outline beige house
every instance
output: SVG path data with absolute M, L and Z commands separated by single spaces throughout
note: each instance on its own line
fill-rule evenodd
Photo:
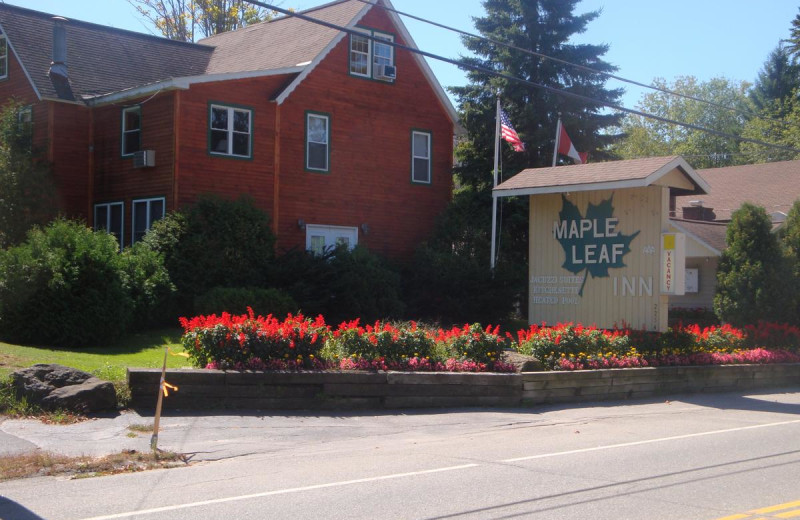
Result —
M 800 160 L 699 170 L 699 174 L 711 187 L 710 192 L 701 196 L 689 195 L 677 195 L 671 203 L 670 216 L 670 229 L 686 235 L 686 268 L 687 282 L 685 295 L 670 297 L 670 307 L 699 308 L 712 308 L 718 262 L 721 252 L 726 248 L 725 233 L 733 212 L 746 202 L 764 207 L 771 217 L 774 229 L 778 229 L 783 223 L 793 203 L 800 198 Z

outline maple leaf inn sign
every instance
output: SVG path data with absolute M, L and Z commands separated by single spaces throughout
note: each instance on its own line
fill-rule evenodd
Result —
M 570 322 L 607 328 L 624 325 L 645 330 L 666 330 L 669 294 L 681 294 L 685 262 L 680 248 L 673 245 L 682 243 L 681 237 L 667 239 L 670 194 L 708 193 L 708 186 L 680 156 L 526 170 L 495 188 L 493 196 L 530 196 L 528 297 L 530 322 L 552 324 Z

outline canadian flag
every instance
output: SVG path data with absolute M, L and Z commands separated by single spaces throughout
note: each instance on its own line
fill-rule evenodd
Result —
M 588 152 L 580 153 L 577 151 L 563 126 L 559 124 L 560 130 L 558 149 L 558 153 L 570 157 L 578 164 L 583 164 L 587 162 L 588 156 Z

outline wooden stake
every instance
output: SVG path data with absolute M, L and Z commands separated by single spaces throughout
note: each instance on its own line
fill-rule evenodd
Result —
M 155 454 L 157 450 L 159 427 L 165 384 L 165 375 L 167 360 L 168 348 L 165 348 L 164 360 L 158 391 L 158 395 L 154 423 L 154 429 L 150 445 Z

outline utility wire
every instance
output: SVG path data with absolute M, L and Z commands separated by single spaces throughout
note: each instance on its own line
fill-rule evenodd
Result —
M 785 125 L 790 125 L 789 121 L 767 117 L 749 110 L 737 108 L 721 104 L 653 85 L 646 84 L 587 66 L 581 65 L 504 42 L 488 37 L 469 32 L 389 7 L 381 3 L 377 3 L 373 0 L 357 0 L 363 3 L 373 5 L 390 12 L 457 33 L 464 36 L 481 40 L 530 55 L 572 67 L 582 71 L 596 74 L 640 87 L 657 91 L 670 95 L 694 101 L 717 108 Z
M 612 103 L 537 83 L 483 67 L 466 63 L 415 48 L 392 41 L 380 39 L 360 31 L 311 17 L 256 0 L 245 0 L 249 3 L 269 9 L 282 14 L 349 34 L 358 36 L 403 50 L 439 61 L 486 74 L 550 92 L 565 97 L 613 109 L 622 112 L 715 135 L 721 137 L 800 154 L 800 149 L 729 134 L 690 123 L 683 122 L 628 108 Z

